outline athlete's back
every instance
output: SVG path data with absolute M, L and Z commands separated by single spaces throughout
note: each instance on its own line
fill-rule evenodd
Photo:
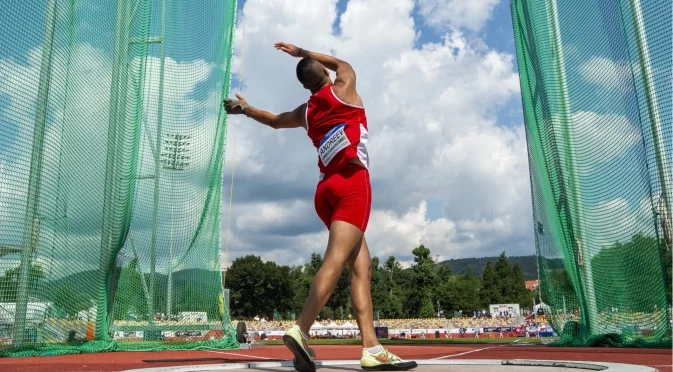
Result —
M 318 162 L 321 178 L 337 173 L 354 159 L 358 159 L 367 169 L 368 165 L 368 154 L 366 146 L 368 135 L 368 130 L 366 114 L 363 107 L 347 103 L 340 99 L 334 92 L 332 85 L 328 84 L 313 94 L 307 102 L 306 113 L 307 133 L 314 145 L 318 150 L 319 158 Z

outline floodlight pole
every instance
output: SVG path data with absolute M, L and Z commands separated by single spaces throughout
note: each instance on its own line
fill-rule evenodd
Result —
M 190 158 L 186 154 L 189 150 L 184 147 L 191 144 L 185 141 L 191 139 L 189 135 L 172 134 L 168 134 L 169 139 L 165 140 L 167 145 L 163 148 L 167 151 L 161 153 L 163 169 L 173 171 L 181 171 L 190 164 L 186 161 Z M 173 201 L 174 179 L 172 175 L 171 180 L 170 232 L 169 237 L 169 266 L 167 284 L 167 310 L 166 314 L 169 322 L 172 310 L 172 291 L 173 253 L 173 225 L 174 205 Z
M 21 256 L 15 313 L 13 345 L 18 347 L 23 345 L 26 341 L 25 327 L 28 303 L 28 285 L 33 256 L 39 239 L 39 224 L 38 207 L 41 189 L 44 142 L 46 128 L 48 100 L 50 91 L 50 84 L 52 68 L 52 49 L 56 19 L 56 0 L 49 0 L 46 13 L 46 24 L 45 35 L 42 48 L 41 63 L 38 87 L 37 104 L 30 165 L 28 189 L 24 222 L 24 231 L 22 239 Z

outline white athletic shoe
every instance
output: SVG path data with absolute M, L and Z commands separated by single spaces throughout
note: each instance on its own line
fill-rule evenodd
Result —
M 315 356 L 315 352 L 310 348 L 308 347 L 307 342 L 308 338 L 303 334 L 298 325 L 294 325 L 286 331 L 283 337 L 283 341 L 294 355 L 293 365 L 296 370 L 300 372 L 315 372 L 316 368 L 315 364 L 312 360 Z
M 417 363 L 414 361 L 405 361 L 390 352 L 383 347 L 380 352 L 373 354 L 364 349 L 363 350 L 361 360 L 361 367 L 363 370 L 374 371 L 406 371 L 417 367 Z

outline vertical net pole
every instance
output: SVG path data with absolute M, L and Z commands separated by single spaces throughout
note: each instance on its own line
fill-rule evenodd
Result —
M 47 115 L 47 109 L 52 66 L 52 48 L 56 19 L 56 0 L 49 0 L 47 11 L 45 36 L 41 51 L 42 55 L 38 91 L 35 126 L 34 130 L 30 165 L 30 169 L 22 245 L 14 325 L 14 346 L 22 346 L 25 341 L 25 330 L 28 301 L 28 288 L 30 269 L 34 252 L 37 248 L 39 224 L 38 207 L 39 202 L 42 171 L 44 143 Z
M 633 26 L 635 30 L 636 42 L 639 61 L 640 73 L 643 82 L 649 120 L 655 154 L 655 159 L 660 186 L 661 198 L 663 202 L 661 211 L 665 225 L 663 233 L 667 242 L 671 242 L 673 239 L 670 235 L 672 231 L 670 223 L 671 209 L 670 200 L 671 202 L 670 186 L 671 186 L 669 162 L 665 150 L 664 137 L 655 86 L 653 79 L 654 73 L 652 67 L 644 22 L 641 0 L 629 0 L 631 11 Z M 636 67 L 631 64 L 632 69 Z
M 581 280 L 578 291 L 584 299 L 581 314 L 582 323 L 581 332 L 584 337 L 589 336 L 597 316 L 597 310 L 594 289 L 590 250 L 584 239 L 583 223 L 579 208 L 582 202 L 581 192 L 577 172 L 577 165 L 573 147 L 572 139 L 577 137 L 573 132 L 573 127 L 565 66 L 565 60 L 556 0 L 548 0 L 547 4 L 551 30 L 550 34 L 554 53 L 553 63 L 556 73 L 557 87 L 560 91 L 560 102 L 561 111 L 560 116 L 566 161 L 564 169 L 567 180 L 568 199 L 567 204 L 570 210 L 574 238 L 572 242 L 575 254 L 575 260 Z
M 157 126 L 155 158 L 155 174 L 154 193 L 153 216 L 150 259 L 150 280 L 149 287 L 150 297 L 148 305 L 150 320 L 151 325 L 154 321 L 155 280 L 156 272 L 156 244 L 158 224 L 158 213 L 160 189 L 160 158 L 162 139 L 162 134 L 163 114 L 165 58 L 166 16 L 166 0 L 162 0 L 161 30 L 160 42 L 161 42 L 159 82 L 159 91 L 157 115 Z
M 109 337 L 108 332 L 109 326 L 107 322 L 113 318 L 108 313 L 112 311 L 111 301 L 115 294 L 110 293 L 109 283 L 111 278 L 114 254 L 118 244 L 119 226 L 119 213 L 125 206 L 120 204 L 121 197 L 118 195 L 120 183 L 117 163 L 122 155 L 117 153 L 120 145 L 118 137 L 124 129 L 126 121 L 126 92 L 128 76 L 127 65 L 130 24 L 128 19 L 129 9 L 128 0 L 118 0 L 116 10 L 115 35 L 110 101 L 109 120 L 107 138 L 107 150 L 105 168 L 104 196 L 101 241 L 101 250 L 98 287 L 96 288 L 97 306 L 95 332 L 96 339 L 106 341 Z

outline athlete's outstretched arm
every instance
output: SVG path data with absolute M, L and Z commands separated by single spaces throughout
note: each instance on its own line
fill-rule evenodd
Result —
M 276 49 L 283 51 L 295 57 L 306 58 L 306 57 L 315 59 L 329 69 L 336 72 L 337 77 L 334 83 L 336 85 L 345 85 L 355 87 L 355 83 L 356 77 L 355 72 L 351 65 L 347 62 L 332 56 L 320 53 L 313 52 L 299 48 L 291 44 L 279 42 L 274 45 Z
M 305 115 L 304 116 L 305 107 L 304 103 L 292 111 L 283 113 L 277 115 L 267 111 L 255 108 L 247 103 L 247 100 L 237 93 L 236 94 L 237 100 L 229 99 L 224 99 L 224 105 L 225 109 L 228 114 L 243 114 L 258 122 L 266 125 L 274 129 L 282 129 L 304 127 Z

